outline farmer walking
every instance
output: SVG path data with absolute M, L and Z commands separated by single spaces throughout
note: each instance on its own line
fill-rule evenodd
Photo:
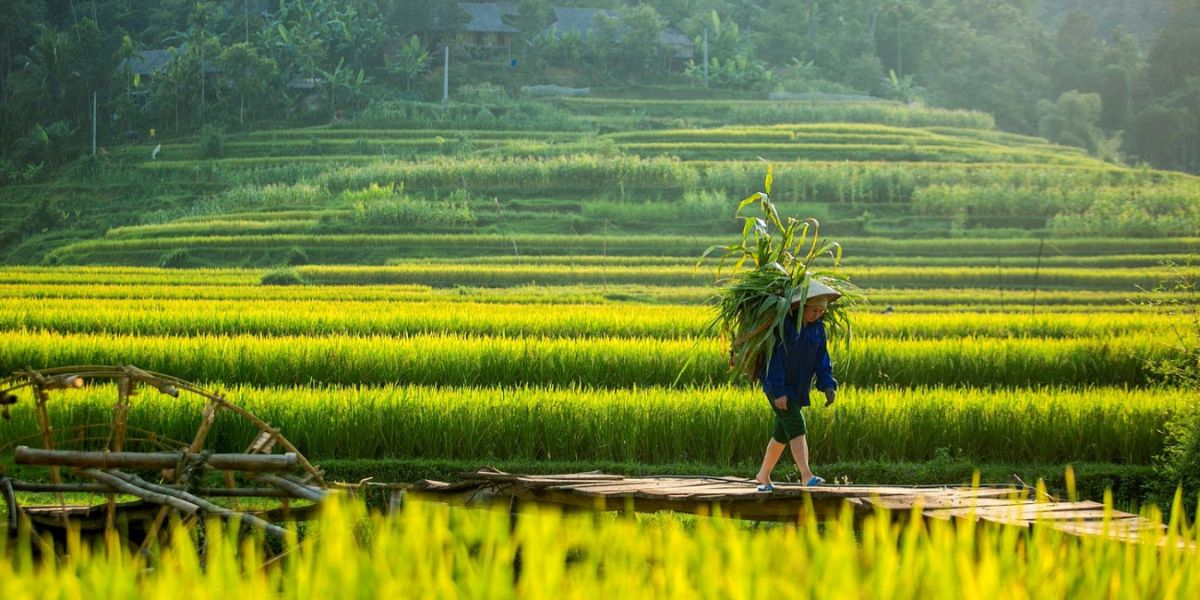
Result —
M 810 392 L 815 378 L 817 389 L 823 392 L 826 398 L 825 406 L 830 406 L 835 401 L 837 384 L 833 376 L 831 360 L 827 348 L 825 326 L 821 319 L 830 303 L 835 301 L 842 295 L 838 291 L 812 278 L 804 298 L 794 297 L 783 327 L 783 339 L 777 339 L 770 359 L 760 376 L 763 390 L 775 415 L 774 431 L 766 449 L 761 468 L 756 477 L 759 492 L 772 492 L 771 473 L 786 447 L 790 447 L 794 461 L 806 486 L 821 485 L 825 480 L 812 472 L 809 463 L 806 423 L 802 408 L 810 405 Z

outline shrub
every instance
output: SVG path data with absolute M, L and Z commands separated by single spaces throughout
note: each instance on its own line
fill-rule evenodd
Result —
M 1172 340 L 1175 352 L 1170 357 L 1148 362 L 1150 370 L 1168 384 L 1178 385 L 1189 400 L 1166 425 L 1166 441 L 1163 453 L 1157 459 L 1157 467 L 1163 481 L 1163 501 L 1173 495 L 1176 485 L 1184 491 L 1184 507 L 1196 509 L 1195 500 L 1200 493 L 1200 308 L 1197 284 L 1197 272 L 1191 263 L 1177 268 L 1170 281 L 1154 290 L 1160 294 L 1172 294 L 1155 304 L 1169 314 L 1185 314 L 1190 317 L 1184 320 L 1186 331 L 1175 331 L 1163 336 Z
M 216 127 L 211 125 L 206 125 L 201 128 L 199 136 L 199 146 L 202 157 L 208 159 L 217 159 L 223 157 L 224 134 Z
M 262 285 L 284 286 L 295 285 L 303 285 L 307 283 L 303 277 L 296 271 L 290 268 L 284 268 L 272 271 L 264 275 L 261 280 Z
M 191 265 L 194 261 L 190 253 L 187 249 L 177 248 L 164 253 L 160 259 L 159 266 L 163 268 L 181 268 Z
M 298 246 L 293 246 L 287 251 L 282 263 L 289 266 L 304 265 L 309 263 L 309 258 L 305 250 Z
M 363 190 L 343 193 L 343 199 L 353 203 L 353 212 L 350 218 L 355 224 L 385 226 L 418 225 L 453 228 L 474 225 L 475 218 L 467 202 L 469 198 L 465 192 L 457 191 L 443 201 L 432 201 L 415 198 L 403 193 L 403 185 L 383 186 L 372 184 Z

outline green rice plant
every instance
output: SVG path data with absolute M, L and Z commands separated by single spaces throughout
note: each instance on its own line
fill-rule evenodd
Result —
M 1168 236 L 1182 233 L 1188 235 L 1200 229 L 1200 186 L 1193 186 L 1175 193 L 1143 194 L 1138 191 L 1123 190 L 1118 194 L 1110 194 L 1098 197 L 1089 205 L 1064 209 L 1050 221 L 1049 228 L 1055 235 L 1072 236 Z
M 249 235 L 197 235 L 186 237 L 128 237 L 84 241 L 57 249 L 51 254 L 58 264 L 95 263 L 138 265 L 156 264 L 163 252 L 182 248 L 212 263 L 242 264 L 250 253 L 279 254 L 301 247 L 315 264 L 346 263 L 380 263 L 400 256 L 419 257 L 491 256 L 517 253 L 527 256 L 568 252 L 622 256 L 679 255 L 691 247 L 699 255 L 705 242 L 720 244 L 721 238 L 635 235 L 559 235 L 309 233 Z M 849 276 L 862 287 L 978 287 L 991 286 L 1100 289 L 1128 289 L 1153 286 L 1156 270 L 1091 269 L 1038 266 L 1037 254 L 1065 256 L 1102 254 L 1093 240 L 970 240 L 923 240 L 924 253 L 930 259 L 942 257 L 980 257 L 969 267 L 914 266 L 909 270 L 894 266 L 864 266 L 847 269 Z M 424 283 L 420 277 L 434 277 L 444 285 L 512 285 L 523 282 L 565 283 L 617 281 L 669 285 L 698 285 L 702 273 L 671 265 L 655 267 L 570 267 L 553 265 L 537 268 L 496 266 L 481 270 L 497 281 L 455 279 L 455 273 L 467 273 L 461 266 L 427 263 L 372 268 L 312 267 L 333 283 Z M 1170 253 L 1195 246 L 1196 240 L 1183 238 L 1172 240 L 1122 240 L 1111 244 L 1113 251 Z M 888 256 L 902 245 L 890 240 L 844 238 L 847 243 L 856 242 L 855 253 L 863 257 Z M 1023 267 L 1006 266 L 1001 259 L 1008 256 L 1026 257 Z
M 930 145 L 918 145 L 911 140 L 900 144 L 876 143 L 851 143 L 847 140 L 827 143 L 788 143 L 784 144 L 720 142 L 654 143 L 631 143 L 620 145 L 625 152 L 642 156 L 673 156 L 685 160 L 717 160 L 759 155 L 768 157 L 772 160 L 890 161 L 1064 164 L 1086 165 L 1095 159 L 1083 156 L 1046 151 L 1016 150 L 999 147 L 957 147 Z
M 619 190 L 675 197 L 694 189 L 717 189 L 740 193 L 759 185 L 761 166 L 744 158 L 756 154 L 770 155 L 773 148 L 729 148 L 735 152 L 754 152 L 730 157 L 726 151 L 713 155 L 732 160 L 683 162 L 670 158 L 613 157 L 595 153 L 538 158 L 538 152 L 561 152 L 577 143 L 554 143 L 549 150 L 513 149 L 519 155 L 507 156 L 501 146 L 486 150 L 494 156 L 475 158 L 430 158 L 403 162 L 381 156 L 327 157 L 266 157 L 220 160 L 221 176 L 233 185 L 314 182 L 340 190 L 403 183 L 410 192 L 437 192 L 462 187 L 485 194 L 520 194 L 531 197 Z M 855 162 L 833 160 L 835 155 L 804 154 L 813 160 L 786 162 L 776 155 L 776 201 L 831 202 L 908 202 L 914 189 L 928 185 L 970 185 L 1062 188 L 1064 179 L 1079 187 L 1140 185 L 1150 182 L 1177 182 L 1194 186 L 1196 177 L 1178 173 L 1124 168 L 1097 162 L 1048 166 L 1041 163 L 1083 160 L 1057 149 L 1011 148 L 966 143 L 957 146 L 914 132 L 912 139 L 932 142 L 879 146 L 892 160 L 905 158 L 895 153 L 919 153 L 928 159 L 937 159 L 938 147 L 969 154 L 961 158 L 988 161 L 976 164 L 927 162 L 915 163 L 862 160 L 869 157 L 859 151 Z M 191 169 L 190 162 L 157 161 L 138 168 L 173 171 Z M 646 148 L 647 153 L 673 152 L 670 146 Z M 778 150 L 793 153 L 799 146 L 790 141 Z M 845 152 L 833 143 L 828 152 Z M 781 130 L 794 136 L 795 130 Z
M 357 140 L 400 140 L 417 138 L 422 139 L 438 137 L 466 136 L 478 140 L 494 139 L 499 140 L 523 140 L 527 139 L 548 140 L 575 140 L 582 134 L 574 132 L 525 130 L 515 131 L 493 130 L 445 129 L 375 128 L 369 129 L 333 128 L 326 126 L 317 126 L 295 129 L 276 129 L 250 132 L 248 136 L 249 140 L 306 140 L 316 135 L 328 141 L 337 140 L 347 140 L 352 143 Z
M 1104 211 L 1104 207 L 1122 206 L 1128 212 L 1132 206 L 1147 214 L 1177 220 L 1180 232 L 1195 232 L 1197 227 L 1188 228 L 1187 213 L 1200 204 L 1200 182 L 1172 182 L 1164 184 L 1133 185 L 1089 187 L 1072 183 L 1058 188 L 1014 187 L 999 185 L 932 185 L 913 191 L 913 207 L 916 212 L 927 215 L 944 215 L 960 211 L 972 216 L 987 215 L 1035 215 L 1048 217 L 1063 215 L 1054 222 L 1063 223 L 1066 216 Z M 1093 230 L 1060 228 L 1055 235 L 1125 236 L 1146 234 L 1122 228 L 1119 222 L 1110 228 Z M 1168 231 L 1162 231 L 1164 237 L 1172 234 Z M 1103 218 L 1097 215 L 1097 223 Z
M 728 379 L 728 346 L 714 340 L 594 337 L 590 338 L 521 337 L 427 334 L 398 337 L 379 335 L 280 336 L 224 335 L 159 336 L 14 330 L 0 333 L 0 371 L 78 364 L 133 364 L 193 380 L 261 385 L 406 383 L 438 385 L 564 385 L 578 383 L 602 387 L 657 385 L 712 385 Z M 838 379 L 854 384 L 998 386 L 1025 385 L 1149 385 L 1146 363 L 1173 358 L 1175 350 L 1141 334 L 1077 339 L 966 337 L 942 339 L 900 339 L 863 336 L 849 350 L 833 352 Z M 691 365 L 683 376 L 679 371 L 686 363 Z
M 298 234 L 308 233 L 313 230 L 318 223 L 316 219 L 300 220 L 273 219 L 264 221 L 254 220 L 202 220 L 194 218 L 186 221 L 175 221 L 163 224 L 128 226 L 111 229 L 104 235 L 108 239 L 128 239 L 167 236 L 180 237 L 213 235 L 224 236 L 255 235 Z
M 580 97 L 554 99 L 555 103 L 579 114 L 606 115 L 633 111 L 646 116 L 677 118 L 688 117 L 704 119 L 706 123 L 737 124 L 843 122 L 922 127 L 936 125 L 989 130 L 994 128 L 993 118 L 985 113 L 925 107 L 917 109 L 896 103 L 878 102 L 863 103 L 845 102 L 809 102 L 746 100 L 616 99 Z
M 712 281 L 714 272 L 711 267 L 643 266 L 491 265 L 408 263 L 383 267 L 323 266 L 308 266 L 301 268 L 305 279 L 318 284 L 422 284 L 436 286 L 470 285 L 496 287 L 530 284 L 553 285 L 589 284 L 639 284 L 663 286 L 681 285 L 692 286 Z M 1132 271 L 1121 269 L 1100 270 L 1092 269 L 1011 267 L 1000 269 L 993 267 L 905 267 L 889 266 L 841 269 L 842 276 L 862 288 L 905 288 L 1002 286 L 1025 289 L 1124 289 L 1132 291 L 1139 287 L 1150 287 L 1165 273 L 1161 268 Z M 827 264 L 814 262 L 814 268 L 827 269 Z M 757 252 L 757 248 L 747 245 L 748 254 Z M 764 256 L 766 265 L 773 262 L 770 256 Z
M 266 271 L 254 269 L 205 269 L 171 270 L 137 267 L 8 267 L 0 270 L 0 298 L 277 300 L 430 301 L 596 305 L 618 303 L 702 305 L 715 298 L 708 276 L 690 267 L 680 277 L 699 276 L 699 286 L 654 275 L 649 284 L 621 284 L 604 275 L 611 268 L 624 266 L 625 257 L 547 257 L 526 256 L 519 259 L 472 259 L 481 271 L 510 265 L 528 270 L 551 266 L 560 270 L 528 276 L 544 284 L 534 285 L 520 284 L 505 288 L 478 287 L 479 281 L 438 290 L 422 284 L 344 285 L 311 285 L 282 291 L 257 285 Z M 1056 290 L 1040 285 L 1039 289 L 999 286 L 985 289 L 932 287 L 874 288 L 869 292 L 877 307 L 891 306 L 900 313 L 939 311 L 1056 312 L 1081 311 L 1138 312 L 1138 304 L 1151 300 L 1150 292 L 1070 289 Z M 669 257 L 631 257 L 625 273 L 636 280 L 638 273 L 655 273 L 660 266 L 676 268 L 684 260 Z M 445 266 L 463 268 L 463 260 L 439 259 L 419 262 L 404 261 L 401 272 L 429 274 Z M 582 284 L 568 284 L 567 276 L 578 280 L 584 272 L 598 273 Z M 341 267 L 328 267 L 338 277 L 358 276 L 353 269 L 343 276 Z M 559 279 L 557 285 L 545 286 L 546 276 Z M 1003 283 L 1004 270 L 999 268 L 994 283 Z M 1171 293 L 1170 297 L 1187 302 L 1186 295 Z M 367 270 L 368 277 L 391 277 Z M 408 267 L 421 267 L 427 271 L 414 271 Z M 582 263 L 573 268 L 574 259 Z
M 695 173 L 677 160 L 666 158 L 654 158 L 582 156 L 568 156 L 542 159 L 437 159 L 417 163 L 403 162 L 383 163 L 364 167 L 329 170 L 319 181 L 334 190 L 361 189 L 373 184 L 386 185 L 399 184 L 411 192 L 444 191 L 459 188 L 497 193 L 507 191 L 528 194 L 552 188 L 555 192 L 622 188 L 626 190 L 684 190 L 695 188 Z
M 706 599 L 754 597 L 768 590 L 785 597 L 814 597 L 834 588 L 851 597 L 907 600 L 960 597 L 968 590 L 980 597 L 1003 597 L 1015 593 L 1036 597 L 1094 597 L 1186 599 L 1200 595 L 1199 555 L 1181 547 L 1200 538 L 1194 528 L 1175 518 L 1164 526 L 1160 510 L 1144 511 L 1165 533 L 1136 543 L 1099 536 L 1072 536 L 1041 520 L 1030 528 L 913 518 L 898 521 L 881 511 L 857 521 L 848 505 L 835 520 L 808 519 L 797 526 L 757 527 L 731 519 L 683 517 L 665 514 L 635 518 L 582 511 L 575 513 L 532 505 L 515 514 L 498 507 L 481 511 L 409 499 L 394 515 L 370 514 L 361 503 L 332 501 L 302 539 L 289 533 L 280 549 L 213 520 L 201 543 L 179 526 L 154 562 L 117 544 L 77 547 L 66 566 L 34 558 L 27 543 L 1 551 L 0 574 L 13 597 L 51 596 L 73 600 L 91 597 L 176 598 L 182 589 L 202 598 L 222 596 L 266 598 L 371 597 L 421 590 L 440 597 L 544 600 L 550 598 Z M 1111 500 L 1103 506 L 1105 527 L 1114 527 Z M 781 565 L 760 557 L 775 554 L 790 557 Z M 279 559 L 261 564 L 272 549 Z
M 211 223 L 218 223 L 230 221 L 250 221 L 257 222 L 280 221 L 317 221 L 326 216 L 332 215 L 342 215 L 347 213 L 347 209 L 325 209 L 252 211 L 223 213 L 218 215 L 201 215 L 174 220 L 171 224 L 179 224 L 200 221 Z
M 341 300 L 409 302 L 453 302 L 590 305 L 705 305 L 714 297 L 710 286 L 665 287 L 641 285 L 566 285 L 560 286 L 526 285 L 503 288 L 456 287 L 435 289 L 425 285 L 330 286 L 309 285 L 284 289 L 257 285 L 265 272 L 255 270 L 252 285 L 205 285 L 193 279 L 167 285 L 138 283 L 136 289 L 120 283 L 90 283 L 86 285 L 63 285 L 55 283 L 23 284 L 0 284 L 0 297 L 31 299 L 197 299 L 224 300 Z M 1139 312 L 1138 304 L 1151 300 L 1150 292 L 1067 290 L 1031 290 L 914 288 L 901 290 L 885 289 L 871 291 L 871 297 L 877 308 L 891 305 L 903 314 L 935 313 L 939 312 L 1057 314 L 1084 311 L 1109 315 Z
M 227 296 L 145 297 L 139 289 L 98 304 L 94 295 L 77 298 L 5 296 L 0 289 L 0 330 L 49 330 L 62 333 L 110 333 L 177 336 L 203 335 L 315 336 L 332 335 L 385 335 L 400 336 L 443 333 L 515 337 L 684 339 L 705 335 L 713 314 L 706 306 L 602 304 L 542 302 L 535 305 L 520 303 L 520 298 L 482 302 L 472 297 L 424 294 L 410 288 L 386 296 L 373 289 L 343 289 L 337 294 L 280 293 L 268 298 L 232 293 Z M 1134 311 L 1096 318 L 1094 312 L 1042 314 L 990 314 L 953 312 L 884 314 L 864 310 L 851 313 L 859 333 L 881 339 L 1027 338 L 1076 339 L 1134 335 L 1154 336 L 1185 324 L 1185 318 Z M 301 285 L 305 279 L 292 268 L 263 276 L 284 279 L 271 285 Z
M 87 285 L 92 284 L 183 285 L 199 283 L 214 286 L 226 286 L 252 284 L 258 281 L 262 272 L 236 269 L 196 269 L 182 270 L 140 267 L 91 267 L 87 266 L 71 267 L 6 266 L 0 269 L 0 285 Z
M 662 464 L 689 462 L 721 467 L 756 468 L 774 419 L 767 399 L 760 390 L 725 386 L 670 389 L 659 387 L 598 388 L 589 386 L 385 385 L 371 387 L 354 384 L 345 386 L 293 387 L 222 387 L 226 397 L 277 427 L 312 460 L 393 458 L 478 461 L 557 461 Z M 1088 462 L 1151 465 L 1164 446 L 1163 426 L 1187 404 L 1180 388 L 1114 388 L 1010 387 L 994 389 L 953 387 L 844 387 L 834 407 L 806 410 L 814 464 L 872 461 L 925 461 L 948 455 L 976 462 L 1056 464 Z M 173 439 L 190 439 L 200 422 L 202 403 L 158 395 L 151 390 L 134 398 L 128 424 Z M 90 386 L 82 390 L 56 393 L 51 418 L 58 436 L 67 441 L 77 428 L 109 415 L 116 389 Z M 0 425 L 0 446 L 38 438 L 39 429 L 32 399 L 20 396 L 9 420 Z M 251 425 L 224 413 L 213 428 L 213 449 L 240 453 L 259 432 Z
M 452 198 L 442 202 L 423 200 L 404 194 L 402 185 L 384 187 L 372 184 L 363 190 L 342 192 L 341 199 L 353 207 L 348 221 L 358 225 L 395 227 L 419 225 L 453 229 L 474 225 L 475 219 L 465 200 L 456 201 Z M 327 222 L 326 227 L 337 228 L 337 218 Z

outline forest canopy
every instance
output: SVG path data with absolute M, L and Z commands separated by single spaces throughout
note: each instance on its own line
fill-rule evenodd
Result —
M 523 86 L 609 87 L 664 86 L 746 98 L 776 93 L 879 98 L 992 113 L 998 128 L 1082 147 L 1100 158 L 1198 172 L 1200 163 L 1200 0 L 651 0 L 533 0 L 463 3 L 447 0 L 235 0 L 224 2 L 185 0 L 6 0 L 0 7 L 0 157 L 7 170 L 32 165 L 51 167 L 76 157 L 90 141 L 94 100 L 99 139 L 110 145 L 144 137 L 148 131 L 188 133 L 206 126 L 239 131 L 290 121 L 317 122 L 350 118 L 379 102 L 441 101 L 443 50 L 463 73 L 451 85 L 490 83 L 512 96 Z

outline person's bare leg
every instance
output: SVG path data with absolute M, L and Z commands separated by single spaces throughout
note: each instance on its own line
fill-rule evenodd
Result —
M 800 473 L 802 482 L 807 482 L 814 477 L 814 473 L 811 471 L 809 463 L 809 453 L 806 439 L 806 435 L 800 435 L 790 440 L 789 444 L 792 454 L 794 460 Z
M 758 483 L 763 484 L 771 482 L 770 475 L 785 449 L 785 445 L 772 438 L 767 445 L 762 464 L 758 473 L 755 478 Z

